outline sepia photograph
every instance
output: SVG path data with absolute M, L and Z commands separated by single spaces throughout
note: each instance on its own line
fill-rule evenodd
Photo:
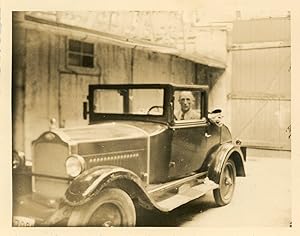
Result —
M 10 142 L 8 147 L 9 179 L 1 178 L 8 187 L 8 226 L 15 236 L 33 232 L 43 235 L 76 235 L 80 232 L 110 232 L 105 227 L 133 230 L 174 230 L 168 232 L 193 232 L 197 230 L 218 230 L 232 236 L 246 229 L 272 230 L 280 235 L 292 235 L 295 225 L 295 164 L 295 156 L 299 155 L 293 142 L 298 138 L 295 132 L 294 77 L 294 24 L 296 15 L 290 7 L 258 8 L 258 1 L 251 7 L 243 1 L 239 6 L 234 0 L 225 8 L 200 0 L 196 7 L 158 8 L 102 8 L 88 9 L 44 7 L 5 7 L 1 9 L 1 36 L 6 35 L 1 40 L 1 76 L 9 87 L 1 86 L 0 94 L 7 97 Z M 248 235 L 258 235 L 251 230 Z M 226 232 L 231 228 L 235 233 Z
M 270 226 L 291 227 L 291 168 L 290 164 L 291 102 L 291 79 L 290 12 L 245 14 L 241 11 L 235 11 L 222 15 L 208 16 L 200 10 L 186 11 L 24 11 L 12 12 L 12 63 L 13 191 L 13 226 L 217 226 Z

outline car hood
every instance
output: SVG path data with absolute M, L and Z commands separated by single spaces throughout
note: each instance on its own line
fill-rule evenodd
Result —
M 107 122 L 99 124 L 90 125 L 85 127 L 67 128 L 51 130 L 59 136 L 66 142 L 78 143 L 92 141 L 100 141 L 115 140 L 124 139 L 143 138 L 155 135 L 160 133 L 167 129 L 167 126 L 162 124 L 145 122 L 126 122 L 121 121 L 117 122 Z

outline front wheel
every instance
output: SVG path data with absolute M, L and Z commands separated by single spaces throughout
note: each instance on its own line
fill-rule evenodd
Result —
M 136 220 L 136 214 L 134 205 L 131 199 L 127 193 L 120 189 L 112 188 L 108 188 L 100 192 L 98 198 L 97 196 L 89 202 L 83 205 L 76 207 L 73 211 L 68 221 L 68 226 L 102 226 L 106 227 L 119 226 L 135 226 Z
M 215 189 L 213 192 L 214 197 L 215 201 L 218 206 L 223 206 L 229 204 L 233 196 L 234 191 L 235 187 L 236 172 L 236 168 L 234 162 L 230 159 L 226 161 L 226 162 L 223 166 L 219 178 L 219 188 Z

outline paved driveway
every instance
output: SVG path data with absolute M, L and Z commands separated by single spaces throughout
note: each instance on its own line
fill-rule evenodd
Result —
M 269 157 L 265 158 L 259 157 L 248 158 L 246 165 L 247 171 L 247 178 L 237 178 L 236 191 L 233 200 L 229 205 L 222 207 L 216 207 L 211 193 L 201 198 L 187 204 L 167 214 L 147 212 L 143 213 L 142 218 L 137 224 L 141 226 L 186 226 L 191 227 L 195 226 L 200 227 L 263 227 L 267 226 L 278 227 L 288 227 L 291 220 L 291 162 L 289 158 L 275 158 Z

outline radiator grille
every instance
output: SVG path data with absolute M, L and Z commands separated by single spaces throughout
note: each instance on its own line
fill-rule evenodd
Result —
M 67 145 L 63 143 L 40 142 L 34 146 L 33 167 L 33 172 L 37 174 L 41 174 L 50 176 L 61 177 L 68 177 L 65 168 L 65 163 L 66 159 L 69 155 L 69 150 Z M 68 185 L 67 180 L 58 180 L 50 178 L 34 176 L 33 179 L 33 191 L 45 195 L 55 197 L 62 197 Z

